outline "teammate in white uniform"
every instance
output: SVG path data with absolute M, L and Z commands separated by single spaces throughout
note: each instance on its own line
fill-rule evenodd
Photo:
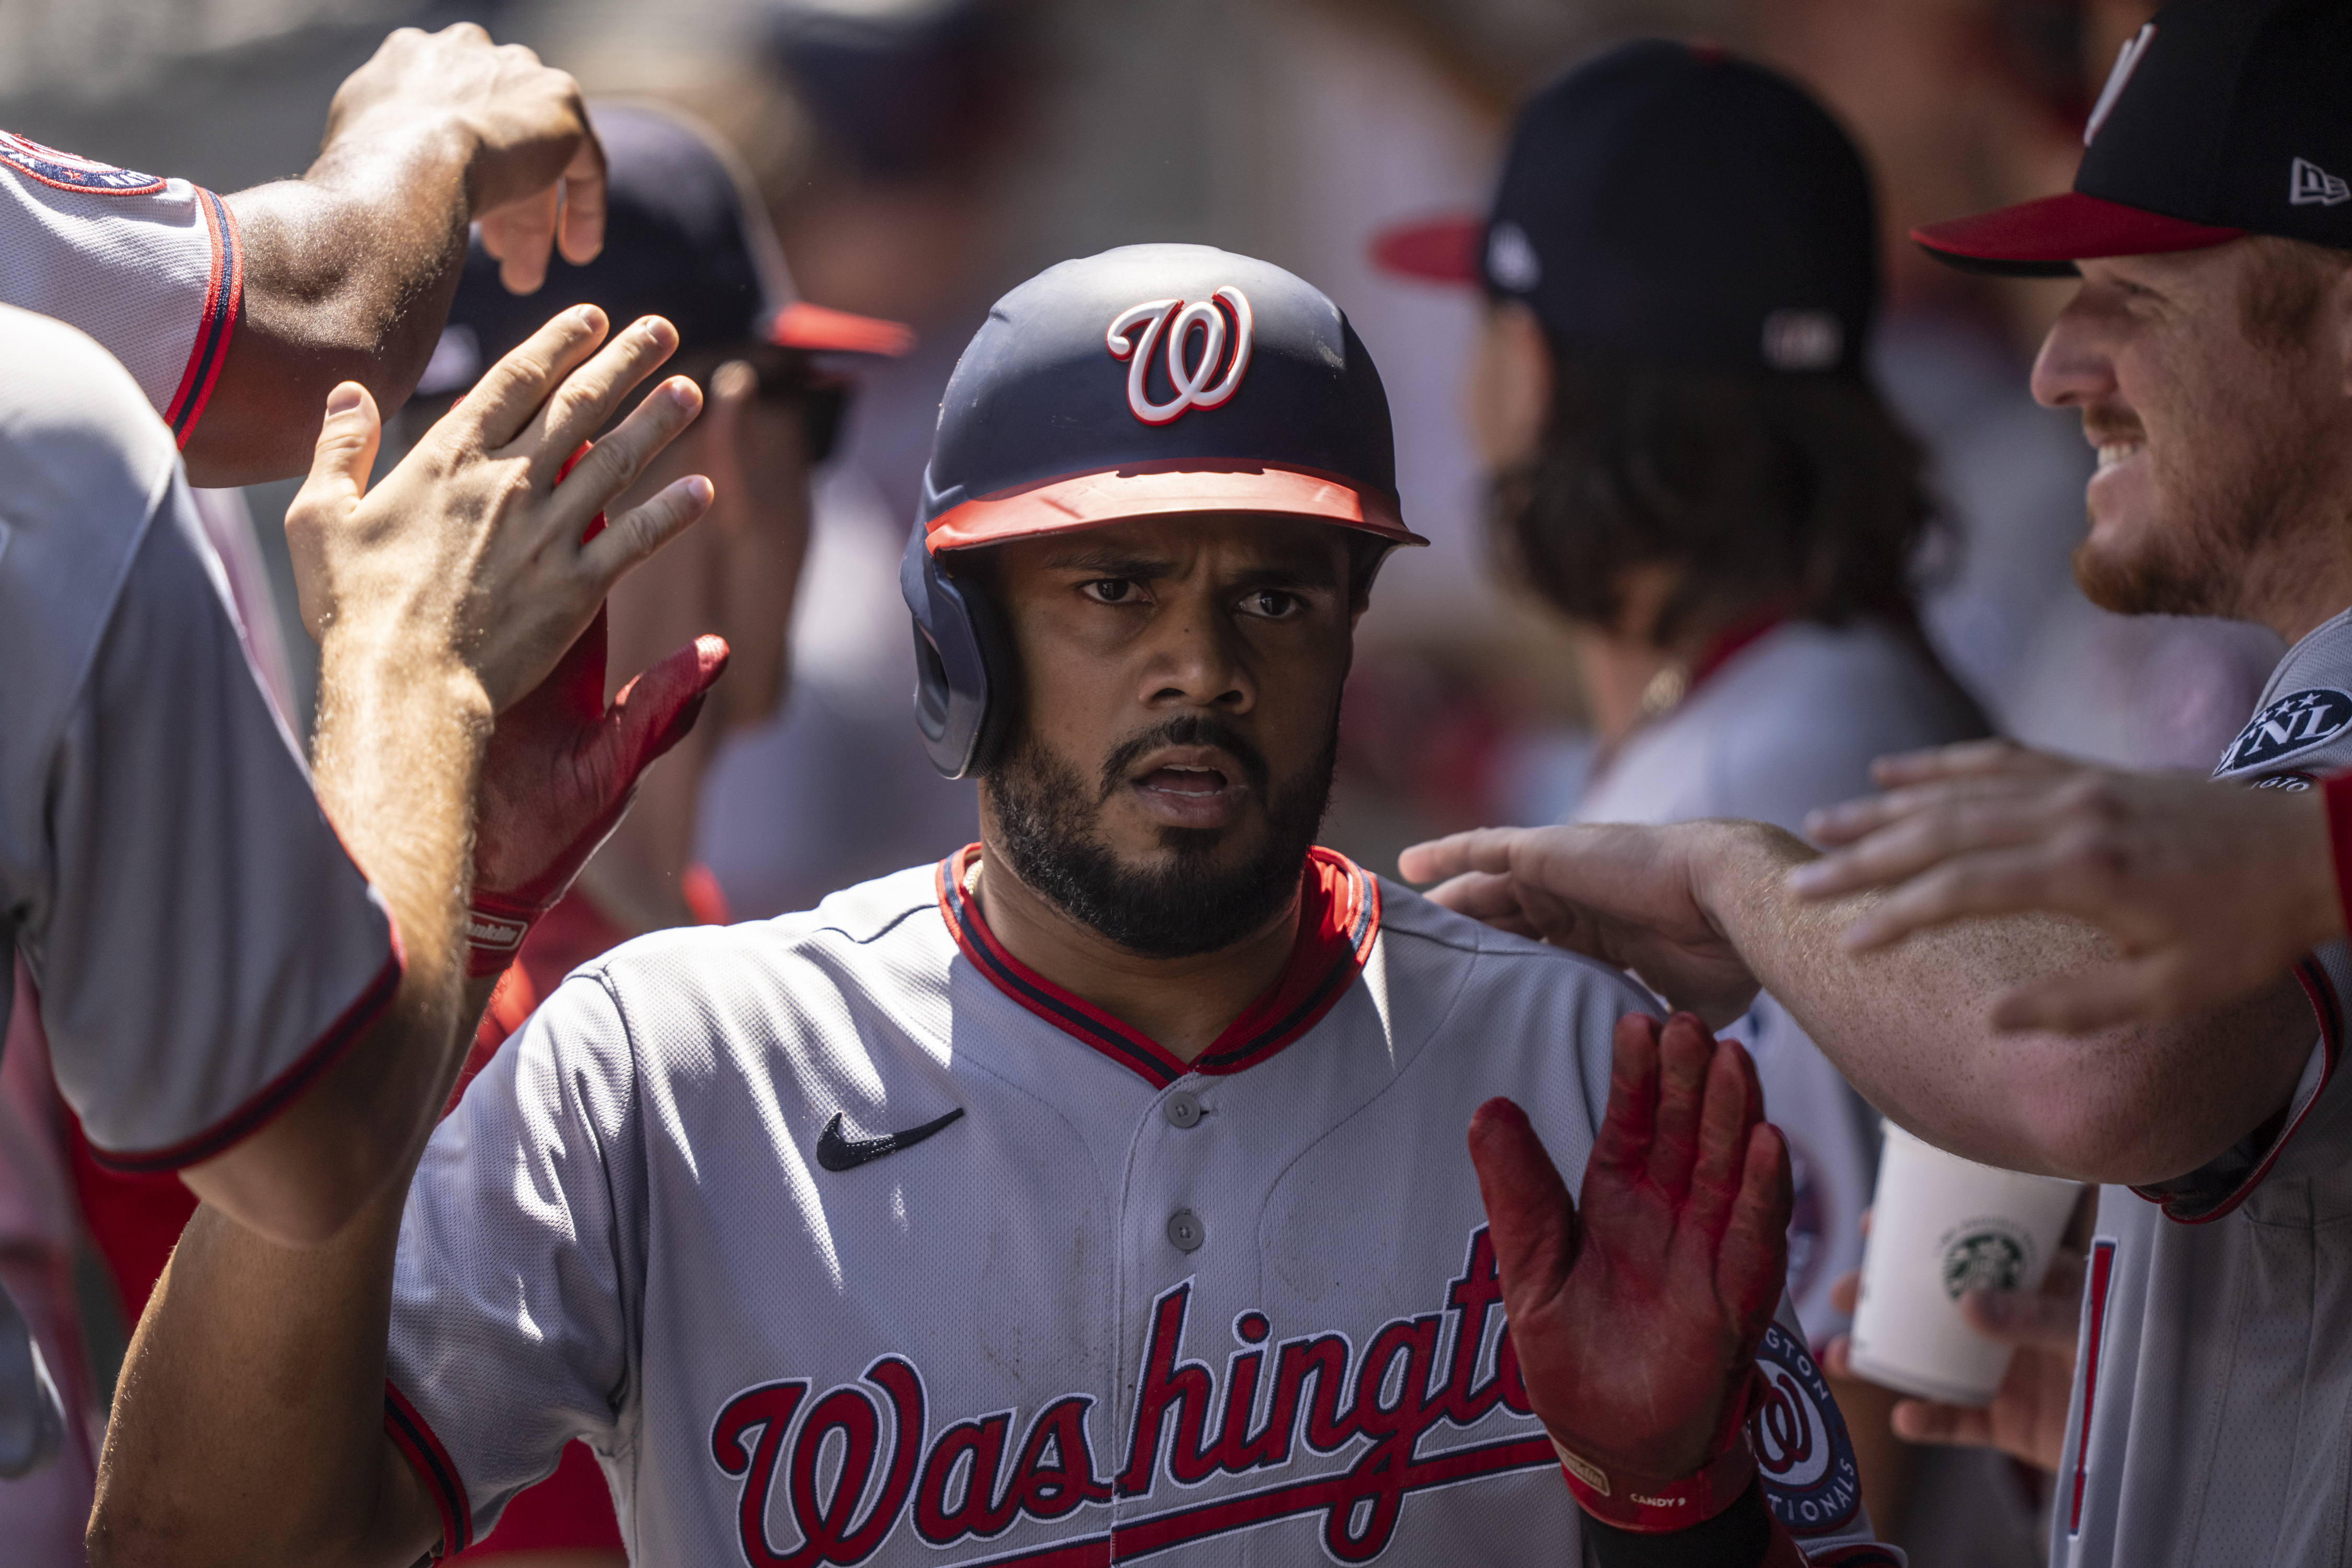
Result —
M 634 1557 L 659 1563 L 1319 1562 L 1803 1562 L 1790 1528 L 1823 1560 L 1898 1562 L 1865 1545 L 1850 1448 L 1781 1290 L 1786 1170 L 1741 1054 L 1682 1020 L 1657 1036 L 1643 993 L 1594 966 L 1482 930 L 1311 846 L 1328 788 L 1353 622 L 1399 521 L 1384 395 L 1365 351 L 1330 301 L 1276 268 L 1202 247 L 1147 245 L 1054 268 L 1000 301 L 950 383 L 904 577 L 926 670 L 917 716 L 940 768 L 982 777 L 983 843 L 765 924 L 650 935 L 574 973 L 436 1132 L 409 1195 L 318 1253 L 287 1253 L 224 1226 L 192 1226 L 123 1385 L 97 1530 L 144 1562 L 223 1552 L 391 1564 L 464 1545 L 580 1436 L 605 1463 Z M 1661 1195 L 1695 1142 L 1714 1163 L 1715 1219 L 1685 1229 Z M 1575 1242 L 1550 1161 L 1576 1173 L 1595 1147 L 1615 1025 L 1618 1080 Z M 1649 1107 L 1662 1131 L 1642 1194 L 1612 1188 Z M 1493 1228 L 1459 1142 L 1474 1114 Z M 1525 1305 L 1516 1356 L 1500 1335 L 1503 1295 Z M 1577 1467 L 1572 1498 L 1538 1407 Z M 364 1410 L 388 1371 L 382 1430 Z
M 1733 1012 L 1760 978 L 1887 1113 L 1949 1147 L 1993 1163 L 2102 1181 L 2053 1529 L 2053 1561 L 2089 1565 L 2341 1563 L 2349 1552 L 2341 1457 L 2352 1371 L 2338 1348 L 2352 1306 L 2341 1219 L 2352 1207 L 2352 1127 L 2338 1068 L 2348 956 L 2340 941 L 2249 999 L 2186 1016 L 2077 1035 L 2000 1029 L 1989 1015 L 2007 994 L 2106 966 L 2114 951 L 2086 925 L 2042 915 L 1978 921 L 1858 957 L 1844 934 L 1870 900 L 1806 904 L 1789 885 L 1812 855 L 1783 835 L 1741 824 L 1496 833 L 1411 852 L 1412 873 L 1474 872 L 1441 897 L 1628 963 L 1677 1001 Z M 2102 457 L 2076 574 L 2095 598 L 2118 610 L 2224 615 L 2263 622 L 2293 646 L 2217 776 L 2292 785 L 2352 760 L 2352 590 L 2341 531 L 2352 493 L 2352 125 L 2339 91 L 2352 11 L 2324 0 L 2183 0 L 2129 41 L 2094 114 L 2074 193 L 1918 232 L 1929 248 L 1979 264 L 2081 271 L 2082 285 L 2042 346 L 2034 387 L 2042 402 L 2079 408 Z
M 393 921 L 315 804 L 301 757 L 257 684 L 173 448 L 186 445 L 190 471 L 213 483 L 299 472 L 330 386 L 355 375 L 395 403 L 414 379 L 455 272 L 473 208 L 511 258 L 510 281 L 534 282 L 554 232 L 560 184 L 569 182 L 565 248 L 593 250 L 601 232 L 600 160 L 571 79 L 467 28 L 396 35 L 339 93 L 320 159 L 309 176 L 223 199 L 188 184 L 116 169 L 0 132 L 0 644 L 11 671 L 0 714 L 0 946 L 21 946 L 43 988 L 58 1075 L 102 1158 L 130 1171 L 194 1169 L 190 1183 L 249 1220 L 290 1236 L 332 1225 L 390 1168 L 422 1125 L 397 1097 L 350 1076 L 266 1139 L 251 1139 L 336 1065 L 390 1005 L 402 971 Z M 18 1472 L 53 1447 L 57 1405 L 15 1309 L 0 1293 L 0 1475 Z M 366 763 L 431 744 L 437 717 L 411 738 L 335 726 Z M 440 1040 L 404 1052 L 399 1025 L 359 1054 L 432 1072 Z M 434 990 L 430 931 L 409 930 L 419 992 Z M 373 823 L 343 823 L 353 848 L 382 847 Z

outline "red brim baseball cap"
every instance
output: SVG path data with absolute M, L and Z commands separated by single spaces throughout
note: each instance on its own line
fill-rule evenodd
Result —
M 1402 223 L 1379 232 L 1371 242 L 1371 258 L 1376 268 L 1387 275 L 1433 282 L 1475 286 L 1482 281 L 1479 255 L 1486 229 L 1485 220 L 1476 215 L 1456 214 Z
M 1403 525 L 1394 497 L 1332 473 L 1254 462 L 1191 458 L 1123 465 L 963 501 L 930 522 L 927 545 L 936 552 L 1078 530 L 1152 515 L 1224 511 L 1308 518 L 1374 534 L 1403 546 L 1428 543 Z
M 2074 191 L 1958 218 L 1914 227 L 1909 237 L 1932 254 L 1958 268 L 2018 276 L 2063 276 L 2074 273 L 2076 260 L 2122 256 L 2159 254 L 2204 248 L 2241 237 L 2243 229 L 2198 223 Z
M 2352 249 L 2352 120 L 2342 111 L 2345 62 L 2352 58 L 2352 6 L 2342 0 L 2173 0 L 2123 46 L 2085 126 L 2084 153 L 2069 193 L 1913 229 L 1912 237 L 1937 258 L 1966 269 L 2027 275 L 2063 275 L 2079 260 L 2200 250 L 2254 233 Z
M 769 341 L 779 346 L 818 352 L 837 352 L 898 357 L 910 352 L 917 341 L 915 331 L 904 324 L 815 305 L 803 300 L 793 300 L 779 309 L 769 326 Z

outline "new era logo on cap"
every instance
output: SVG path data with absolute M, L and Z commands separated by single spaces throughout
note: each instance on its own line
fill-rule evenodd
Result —
M 2083 140 L 2086 148 L 2092 142 L 2126 86 L 2156 34 L 2156 25 L 2151 21 L 2122 46 L 2118 57 L 2085 124 Z
M 2352 200 L 2352 185 L 2344 178 L 2328 173 L 2316 164 L 2299 156 L 2292 161 L 2289 202 L 2294 205 L 2333 205 Z

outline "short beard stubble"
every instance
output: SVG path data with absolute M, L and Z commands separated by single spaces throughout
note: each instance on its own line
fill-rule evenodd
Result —
M 1339 721 L 1336 711 L 1320 756 L 1295 781 L 1275 792 L 1264 755 L 1233 726 L 1212 715 L 1185 715 L 1116 747 L 1091 787 L 1072 764 L 1048 753 L 1023 731 L 986 777 L 1003 854 L 1012 873 L 1063 913 L 1127 951 L 1150 958 L 1182 958 L 1230 947 L 1266 925 L 1297 892 L 1305 859 L 1326 813 L 1336 763 Z M 1255 855 L 1227 868 L 1215 863 L 1224 831 L 1162 826 L 1167 863 L 1149 869 L 1127 866 L 1094 832 L 1094 815 L 1127 781 L 1127 772 L 1146 752 L 1170 745 L 1216 746 L 1235 759 L 1266 810 L 1265 841 Z

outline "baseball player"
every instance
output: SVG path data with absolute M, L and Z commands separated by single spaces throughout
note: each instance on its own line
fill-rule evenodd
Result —
M 1906 619 L 1910 557 L 1930 512 L 1918 455 L 1862 371 L 1878 288 L 1870 182 L 1857 152 L 1823 111 L 1782 78 L 1724 53 L 1657 38 L 1623 44 L 1580 65 L 1521 108 L 1489 215 L 1390 231 L 1375 248 L 1391 270 L 1482 286 L 1490 304 L 1466 401 L 1497 497 L 1496 528 L 1514 567 L 1576 626 L 1582 678 L 1604 749 L 1569 820 L 1650 822 L 1734 816 L 1799 828 L 1807 812 L 1857 794 L 1876 755 L 1982 734 L 1982 719 Z M 1790 1286 L 1807 1328 L 1823 1337 L 1843 1326 L 1826 1288 L 1858 1259 L 1858 1220 L 1874 1179 L 1876 1118 L 1768 996 L 1729 1030 L 1751 1045 L 1774 1122 L 1790 1138 L 1799 1187 Z M 1721 189 L 1705 207 L 1658 204 L 1656 195 L 1715 180 Z M 1666 500 L 1629 475 L 1675 473 L 1682 489 Z M 1727 244 L 1733 234 L 1772 237 L 1769 244 Z
M 603 235 L 603 161 L 574 82 L 518 46 L 497 47 L 469 22 L 430 35 L 401 28 L 335 94 L 319 157 L 306 174 L 223 197 L 188 182 L 105 165 L 0 131 L 0 301 L 72 322 L 116 354 L 182 447 L 192 484 L 226 487 L 302 473 L 320 406 L 339 381 L 361 382 L 384 409 L 397 408 L 425 366 L 463 258 L 470 219 L 518 292 L 538 288 L 551 245 L 574 262 L 594 255 Z
M 2348 1551 L 2339 1452 L 2352 1373 L 2335 1348 L 2352 1307 L 2338 1217 L 2352 1201 L 2352 1126 L 2337 1067 L 2351 953 L 2333 941 L 2284 978 L 2231 1006 L 2076 1036 L 2000 1029 L 1988 1016 L 2003 994 L 2107 964 L 2114 951 L 2087 925 L 2033 914 L 1969 921 L 1857 959 L 1843 938 L 1868 901 L 1801 902 L 1786 878 L 1812 855 L 1773 829 L 1722 823 L 1679 828 L 1497 833 L 1412 851 L 1408 874 L 1469 872 L 1444 899 L 1634 966 L 1666 995 L 1724 1017 L 1762 980 L 1877 1105 L 1946 1146 L 1997 1164 L 2101 1180 L 2053 1527 L 2053 1560 L 2084 1565 L 2341 1562 Z M 2034 373 L 2037 397 L 2079 410 L 2101 458 L 2076 574 L 2095 598 L 2119 610 L 2229 615 L 2265 623 L 2292 646 L 2215 776 L 2237 784 L 2304 783 L 2352 761 L 2352 579 L 2340 547 L 2352 469 L 2352 147 L 2339 71 L 2352 53 L 2352 11 L 2330 0 L 2187 0 L 2164 10 L 2126 47 L 2094 111 L 2074 192 L 1918 232 L 1923 244 L 1973 263 L 2081 273 L 2082 284 L 2047 337 Z
M 463 1546 L 579 1436 L 603 1459 L 634 1558 L 702 1563 L 1415 1562 L 1726 1562 L 1873 1561 L 1843 1427 L 1784 1300 L 1786 1170 L 1745 1057 L 1596 966 L 1482 930 L 1315 847 L 1355 622 L 1385 551 L 1415 541 L 1398 514 L 1385 396 L 1366 351 L 1329 300 L 1271 265 L 1201 247 L 1139 246 L 1055 267 L 999 301 L 949 385 L 903 579 L 920 640 L 917 721 L 940 771 L 982 779 L 982 842 L 771 922 L 646 936 L 567 979 L 436 1132 L 409 1193 L 320 1250 L 292 1253 L 199 1213 L 166 1276 L 121 1388 L 95 1530 L 128 1557 L 405 1562 Z M 1585 1180 L 1573 1210 L 1553 1163 Z
M 684 472 L 711 474 L 718 488 L 709 517 L 619 585 L 608 601 L 611 660 L 630 669 L 702 631 L 717 630 L 730 647 L 729 672 L 697 726 L 646 778 L 628 816 L 583 869 L 580 883 L 535 927 L 503 975 L 459 1079 L 459 1090 L 568 973 L 635 935 L 671 925 L 726 922 L 714 878 L 690 861 L 699 792 L 713 751 L 730 728 L 764 720 L 782 699 L 785 641 L 807 532 L 809 468 L 825 458 L 849 390 L 841 365 L 907 347 L 912 334 L 896 324 L 819 308 L 797 298 L 766 217 L 731 153 L 699 122 L 651 103 L 593 102 L 590 107 L 607 161 L 607 245 L 591 263 L 551 262 L 546 287 L 529 298 L 508 293 L 485 249 L 469 255 L 433 368 L 404 417 L 419 427 L 482 366 L 519 344 L 551 309 L 585 300 L 618 317 L 656 312 L 677 328 L 680 346 L 667 367 L 706 388 L 705 414 L 641 477 L 631 493 L 650 495 Z M 549 1479 L 521 1493 L 467 1560 L 549 1551 L 623 1551 L 604 1474 L 586 1447 L 572 1443 Z

